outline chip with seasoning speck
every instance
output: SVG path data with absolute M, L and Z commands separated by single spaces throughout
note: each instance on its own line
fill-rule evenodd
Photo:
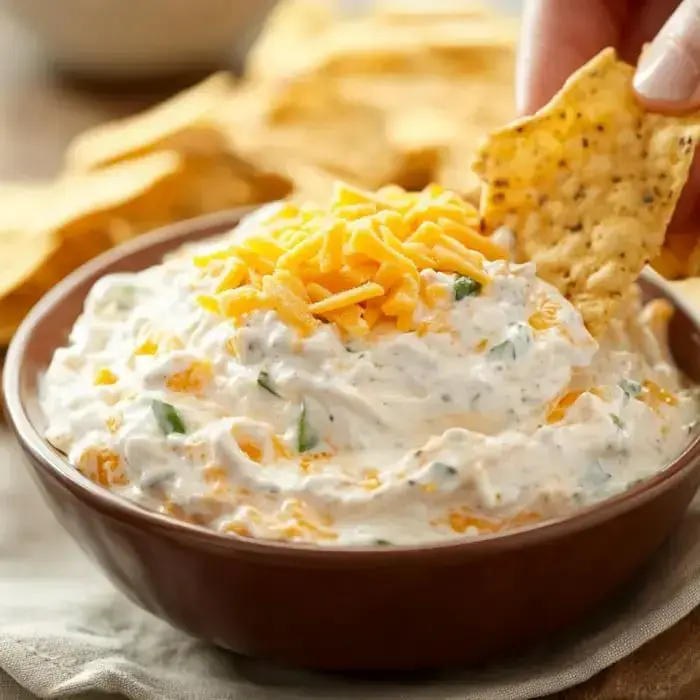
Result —
M 667 227 L 688 174 L 700 130 L 700 115 L 668 116 L 647 112 L 636 99 L 632 86 L 634 67 L 618 60 L 613 49 L 605 49 L 573 75 L 550 103 L 532 117 L 524 118 L 492 134 L 481 148 L 473 168 L 483 181 L 481 212 L 486 233 L 505 226 L 515 234 L 515 256 L 518 261 L 534 260 L 539 276 L 555 285 L 580 311 L 591 333 L 600 335 L 646 263 L 660 252 Z

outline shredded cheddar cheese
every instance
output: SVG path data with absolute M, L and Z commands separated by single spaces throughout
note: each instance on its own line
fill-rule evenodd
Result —
M 97 484 L 106 487 L 117 485 L 126 485 L 128 480 L 123 470 L 121 459 L 119 454 L 107 449 L 101 448 L 89 448 L 82 454 L 78 460 L 77 468 L 84 475 Z
M 205 483 L 216 486 L 227 481 L 228 477 L 228 474 L 225 468 L 219 465 L 212 464 L 206 466 L 202 471 L 203 478 Z
M 544 331 L 554 327 L 558 324 L 559 308 L 558 304 L 552 300 L 545 300 L 540 306 L 538 310 L 531 314 L 528 320 L 531 327 L 537 331 Z
M 245 524 L 238 522 L 232 522 L 227 524 L 225 529 L 229 532 L 237 535 L 243 537 L 250 537 L 251 535 L 249 528 Z
M 466 533 L 469 528 L 473 528 L 480 534 L 491 534 L 510 529 L 521 527 L 539 522 L 542 519 L 539 513 L 528 511 L 524 511 L 512 517 L 502 520 L 491 520 L 476 516 L 467 510 L 463 508 L 461 511 L 453 510 L 448 513 L 447 521 L 450 528 L 455 532 L 461 534 Z
M 247 440 L 243 439 L 238 442 L 241 451 L 245 453 L 248 458 L 255 462 L 260 463 L 263 459 L 263 451 L 257 443 L 251 440 Z
M 498 524 L 486 519 L 477 517 L 469 513 L 465 513 L 457 511 L 451 511 L 448 515 L 448 522 L 451 529 L 456 533 L 463 534 L 470 528 L 474 528 L 481 533 L 495 533 L 500 529 Z
M 239 324 L 253 311 L 274 309 L 285 324 L 308 336 L 321 322 L 332 322 L 350 336 L 363 336 L 380 322 L 393 322 L 399 330 L 417 330 L 412 316 L 421 300 L 433 307 L 443 300 L 435 290 L 426 290 L 420 272 L 426 269 L 469 276 L 484 287 L 491 281 L 484 269 L 484 261 L 508 257 L 505 251 L 479 233 L 477 210 L 454 193 L 432 184 L 421 192 L 408 192 L 393 186 L 371 193 L 338 183 L 327 208 L 288 202 L 258 224 L 258 229 L 236 244 L 193 258 L 193 264 L 214 278 L 212 293 L 198 296 L 197 301 L 208 312 L 221 315 Z
M 110 385 L 115 384 L 118 380 L 117 375 L 108 368 L 101 368 L 96 372 L 94 380 L 94 385 Z
M 118 432 L 124 422 L 120 416 L 111 416 L 106 419 L 105 423 L 106 427 L 110 433 L 114 434 Z
M 678 398 L 672 393 L 664 389 L 654 382 L 650 380 L 645 380 L 642 385 L 642 392 L 638 398 L 642 401 L 648 404 L 651 408 L 658 409 L 659 404 L 665 404 L 669 406 L 676 406 L 678 403 Z
M 605 392 L 604 388 L 594 387 L 587 391 L 583 390 L 572 390 L 567 392 L 556 401 L 549 412 L 546 419 L 548 424 L 556 423 L 564 419 L 569 408 L 575 404 L 579 397 L 587 393 L 603 398 Z
M 212 373 L 211 367 L 208 362 L 202 361 L 194 361 L 186 369 L 172 374 L 166 379 L 166 386 L 170 391 L 186 393 L 199 394 L 202 392 L 211 379 Z
M 370 491 L 378 488 L 381 486 L 381 482 L 378 469 L 366 469 L 364 474 L 364 478 L 362 482 L 362 485 L 365 490 Z
M 134 351 L 134 355 L 155 355 L 158 350 L 158 344 L 152 340 L 146 340 L 137 347 Z

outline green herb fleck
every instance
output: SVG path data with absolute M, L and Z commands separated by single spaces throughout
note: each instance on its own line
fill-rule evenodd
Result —
M 514 360 L 516 358 L 515 345 L 509 340 L 505 340 L 489 349 L 489 356 L 498 359 L 503 359 L 507 357 Z
M 266 370 L 261 370 L 258 376 L 257 382 L 259 386 L 275 396 L 281 398 L 280 394 L 274 388 L 269 374 Z
M 610 417 L 611 419 L 618 429 L 623 430 L 625 426 L 624 425 L 623 421 L 615 414 L 610 413 Z
M 494 346 L 489 351 L 489 356 L 495 359 L 510 359 L 515 360 L 526 352 L 532 342 L 532 336 L 531 331 L 528 325 L 524 323 L 516 323 L 510 325 L 506 332 L 506 339 Z
M 157 400 L 153 400 L 151 404 L 151 408 L 158 425 L 164 434 L 168 435 L 173 433 L 186 434 L 186 429 L 183 420 L 179 413 L 171 404 Z
M 470 277 L 461 275 L 456 278 L 453 286 L 454 300 L 459 301 L 468 296 L 475 296 L 479 294 L 482 288 L 482 285 Z
M 297 429 L 297 449 L 299 453 L 303 453 L 312 449 L 318 444 L 319 440 L 317 435 L 310 426 L 307 417 L 307 408 L 305 403 L 302 403 Z
M 640 383 L 636 381 L 628 379 L 624 379 L 619 382 L 620 387 L 628 398 L 634 398 L 640 394 L 642 390 L 642 387 Z
M 375 540 L 375 545 L 378 546 L 390 546 L 392 545 L 391 541 L 381 538 L 379 538 Z

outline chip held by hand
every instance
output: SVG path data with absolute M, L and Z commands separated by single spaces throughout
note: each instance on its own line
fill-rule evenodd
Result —
M 646 263 L 660 253 L 665 233 L 689 171 L 700 132 L 700 115 L 668 116 L 647 112 L 637 100 L 632 88 L 633 67 L 618 60 L 614 50 L 608 47 L 568 79 L 560 92 L 537 114 L 517 121 L 491 134 L 482 146 L 472 169 L 483 179 L 481 207 L 484 228 L 489 234 L 504 225 L 515 234 L 515 259 L 535 261 L 539 276 L 553 284 L 578 307 L 590 331 L 598 337 Z

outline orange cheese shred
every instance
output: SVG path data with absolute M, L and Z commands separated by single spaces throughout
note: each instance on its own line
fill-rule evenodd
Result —
M 339 183 L 325 207 L 286 202 L 258 221 L 237 242 L 192 258 L 194 266 L 205 269 L 199 279 L 212 280 L 210 290 L 198 292 L 197 303 L 209 313 L 217 314 L 239 324 L 254 312 L 274 310 L 282 321 L 303 336 L 311 333 L 322 322 L 330 322 L 351 336 L 363 336 L 379 322 L 391 322 L 401 331 L 416 331 L 418 324 L 412 316 L 421 301 L 438 302 L 435 291 L 424 293 L 425 282 L 421 274 L 425 270 L 469 276 L 485 287 L 491 282 L 483 262 L 507 257 L 504 250 L 479 233 L 477 209 L 457 195 L 433 184 L 420 192 L 409 192 L 393 185 L 372 193 Z

